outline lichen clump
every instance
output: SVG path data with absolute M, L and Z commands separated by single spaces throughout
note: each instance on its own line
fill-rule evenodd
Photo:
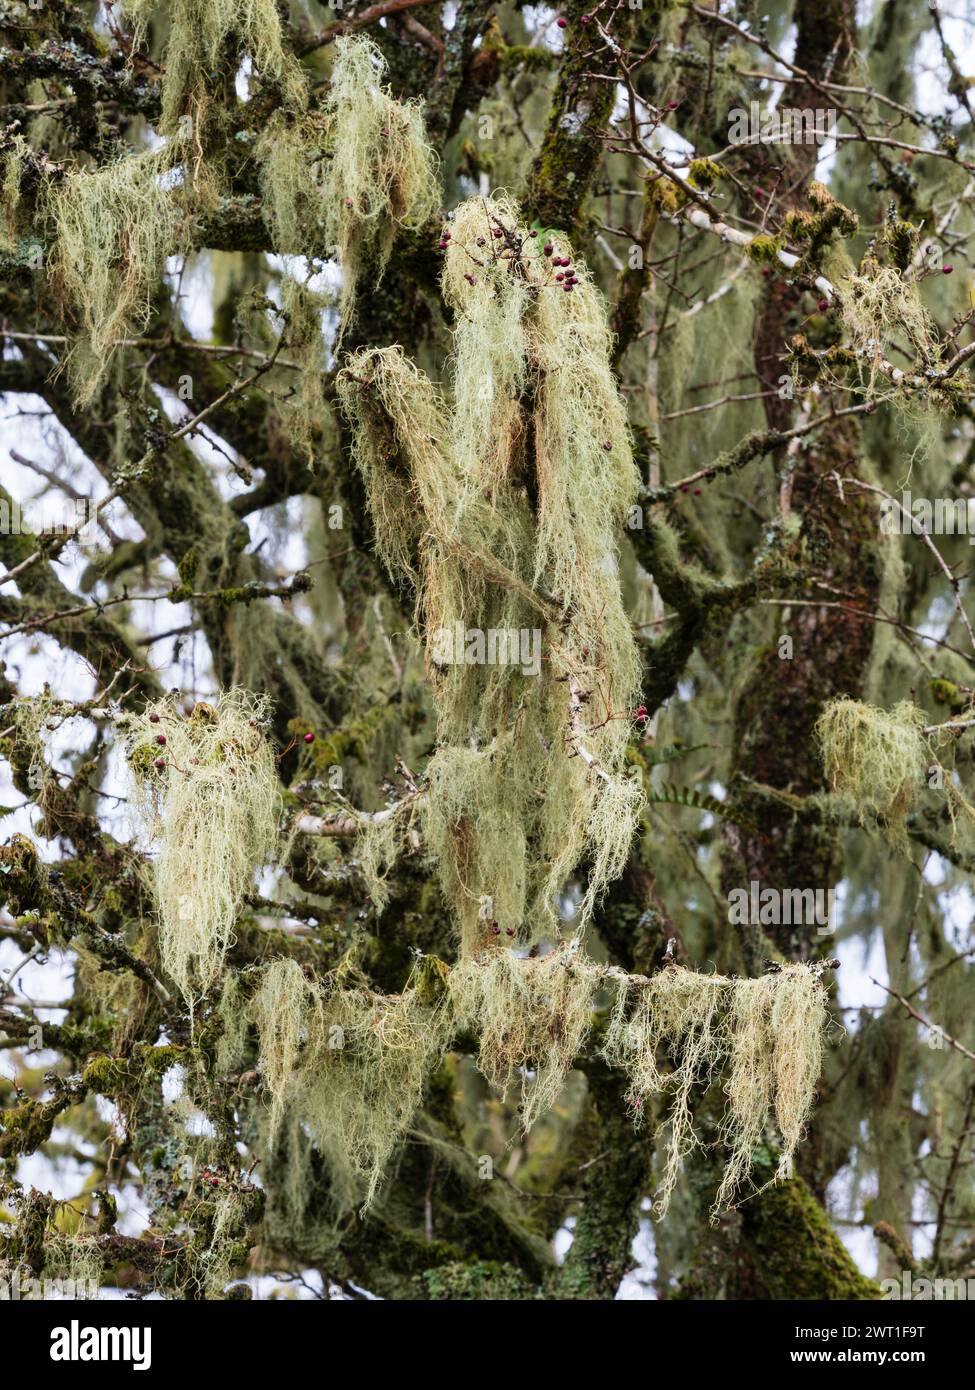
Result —
M 857 274 L 850 276 L 843 287 L 842 312 L 854 348 L 868 369 L 868 390 L 873 397 L 894 389 L 878 387 L 878 362 L 896 354 L 898 349 L 906 349 L 919 368 L 936 369 L 940 364 L 940 350 L 934 323 L 921 301 L 917 282 L 896 267 L 881 264 L 875 257 L 866 256 L 861 264 Z
M 53 232 L 49 263 L 51 279 L 64 303 L 77 315 L 80 333 L 66 360 L 75 388 L 76 403 L 80 408 L 91 402 L 122 339 L 134 329 L 145 328 L 152 314 L 153 298 L 168 255 L 176 249 L 181 213 L 172 188 L 166 183 L 164 163 L 156 152 L 146 152 L 91 171 L 82 169 L 46 187 L 46 208 Z
M 158 846 L 151 878 L 159 914 L 160 955 L 164 967 L 190 1004 L 218 978 L 238 916 L 256 870 L 266 863 L 277 840 L 279 793 L 276 764 L 267 733 L 267 703 L 237 688 L 223 693 L 216 707 L 202 701 L 186 716 L 172 697 L 157 701 L 125 728 L 129 762 L 152 841 Z
M 333 1200 L 340 1209 L 371 1205 L 394 1152 L 420 1106 L 424 1084 L 432 1068 L 439 1063 L 449 1039 L 450 1023 L 443 992 L 422 988 L 421 967 L 417 967 L 400 994 L 380 995 L 342 969 L 316 981 L 308 978 L 295 961 L 280 958 L 265 968 L 250 1009 L 260 1042 L 259 1065 L 271 1100 L 270 1125 L 272 1141 L 287 1116 L 299 1116 L 330 1167 Z
M 724 1074 L 725 1103 L 721 1134 L 730 1154 L 714 1204 L 715 1213 L 734 1204 L 752 1167 L 754 1151 L 763 1142 L 773 1109 L 782 1143 L 776 1178 L 787 1178 L 811 1108 L 820 1071 L 827 1015 L 824 991 L 816 968 L 797 963 L 755 980 L 702 974 L 672 965 L 646 981 L 630 979 L 617 996 L 603 1046 L 604 1058 L 630 1077 L 630 1105 L 639 1124 L 656 1094 L 670 1096 L 667 1155 L 655 1205 L 659 1219 L 665 1215 L 685 1157 L 701 1143 L 693 1124 L 693 1098 Z
M 930 751 L 923 733 L 924 712 L 911 702 L 900 702 L 889 712 L 866 703 L 850 699 L 833 700 L 824 708 L 815 729 L 829 786 L 851 800 L 862 824 L 869 816 L 882 820 L 889 836 L 898 842 L 903 840 L 905 819 L 919 792 Z
M 507 201 L 474 199 L 459 208 L 444 231 L 444 294 L 457 316 L 450 401 L 396 348 L 364 350 L 348 361 L 338 380 L 339 399 L 351 424 L 381 558 L 402 584 L 412 587 L 438 713 L 439 745 L 428 767 L 426 802 L 408 808 L 423 819 L 459 921 L 465 949 L 477 949 L 494 923 L 510 935 L 529 927 L 534 939 L 556 924 L 559 893 L 584 855 L 592 864 L 579 915 L 584 924 L 603 886 L 622 870 L 642 798 L 625 765 L 631 712 L 638 698 L 640 666 L 617 575 L 617 536 L 639 486 L 624 413 L 610 367 L 610 340 L 605 307 L 585 267 L 573 264 L 568 245 L 532 236 Z M 382 824 L 383 859 L 395 853 L 396 824 Z M 484 916 L 486 899 L 503 907 Z
M 458 1026 L 475 1034 L 479 1041 L 478 1066 L 489 1083 L 505 1095 L 514 1083 L 518 1092 L 520 1122 L 525 1133 L 557 1102 L 575 1058 L 579 1056 L 590 1031 L 595 992 L 602 972 L 574 941 L 543 955 L 524 958 L 502 947 L 459 963 L 449 974 L 448 987 Z
M 360 35 L 337 40 L 330 86 L 321 107 L 302 114 L 284 113 L 271 123 L 259 146 L 262 180 L 275 229 L 278 250 L 287 253 L 338 257 L 343 271 L 340 336 L 352 319 L 356 283 L 367 263 L 379 278 L 385 270 L 398 229 L 419 229 L 435 215 L 441 201 L 437 158 L 425 135 L 421 101 L 398 102 L 383 84 L 387 63 L 373 41 Z
M 228 55 L 226 44 L 231 35 L 237 38 L 240 50 L 251 58 L 258 73 L 279 83 L 290 101 L 301 102 L 306 98 L 300 67 L 284 45 L 280 14 L 275 0 L 171 0 L 168 18 L 168 39 L 164 53 L 163 116 L 161 127 L 164 133 L 175 134 L 181 117 L 185 116 L 202 125 L 213 98 L 209 91 L 214 74 L 226 66 Z M 125 0 L 124 8 L 135 22 L 134 49 L 145 46 L 150 24 L 160 16 L 157 0 Z

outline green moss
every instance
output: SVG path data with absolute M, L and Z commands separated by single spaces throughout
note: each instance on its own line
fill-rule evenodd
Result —
M 82 1072 L 82 1083 L 88 1090 L 111 1097 L 131 1092 L 143 1082 L 157 1082 L 161 1076 L 173 1066 L 186 1063 L 189 1056 L 186 1048 L 176 1045 L 153 1046 L 142 1043 L 135 1047 L 130 1057 L 100 1055 L 91 1059 Z
M 876 1284 L 862 1275 L 830 1224 L 825 1212 L 801 1179 L 797 1178 L 767 1188 L 755 1201 L 744 1206 L 743 1243 L 755 1266 L 755 1272 L 768 1298 L 775 1299 L 823 1301 L 880 1299 L 882 1293 Z
M 96 1057 L 89 1062 L 82 1073 L 82 1081 L 86 1088 L 99 1094 L 111 1097 L 117 1095 L 126 1088 L 131 1078 L 130 1065 L 127 1059 L 113 1057 L 107 1054 Z
M 883 233 L 894 263 L 901 272 L 905 271 L 911 264 L 918 245 L 918 230 L 911 223 L 896 217 L 888 219 Z
M 699 158 L 691 161 L 689 168 L 688 181 L 693 187 L 705 190 L 710 190 L 718 180 L 724 177 L 725 171 L 716 161 L 706 158 Z
M 178 573 L 184 587 L 192 588 L 199 565 L 199 554 L 196 546 L 191 546 L 184 553 L 177 566 Z
M 966 702 L 955 682 L 945 679 L 937 678 L 930 681 L 930 688 L 932 697 L 936 704 L 948 706 L 954 708 L 961 708 Z
M 777 266 L 779 253 L 784 249 L 785 239 L 782 235 L 774 236 L 767 234 L 758 234 L 744 247 L 747 257 L 757 264 L 771 266 Z
M 0 1112 L 0 1159 L 32 1154 L 47 1141 L 58 1118 L 71 1103 L 74 1096 L 67 1093 L 47 1102 L 27 1101 L 12 1109 Z
M 0 847 L 0 892 L 14 913 L 42 910 L 48 898 L 48 884 L 46 872 L 33 843 L 28 837 L 18 833 L 12 836 L 8 843 Z
M 441 959 L 431 955 L 425 957 L 421 963 L 416 978 L 416 987 L 419 1000 L 426 1006 L 436 1003 L 444 994 L 449 973 L 449 968 Z
M 467 1263 L 454 1261 L 425 1271 L 414 1279 L 414 1284 L 421 1297 L 434 1301 L 524 1301 L 539 1295 L 519 1268 L 496 1261 L 474 1261 Z
M 684 190 L 671 179 L 664 177 L 655 178 L 648 186 L 646 195 L 647 200 L 659 213 L 666 217 L 673 217 L 688 203 L 688 196 Z

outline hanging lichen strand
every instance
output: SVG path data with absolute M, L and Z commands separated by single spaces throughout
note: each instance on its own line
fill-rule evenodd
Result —
M 541 956 L 524 959 L 504 948 L 462 961 L 449 972 L 448 987 L 458 1026 L 473 1033 L 479 1040 L 478 1067 L 489 1083 L 503 1094 L 516 1087 L 520 1124 L 525 1132 L 559 1100 L 567 1076 L 590 1033 L 597 990 L 604 973 L 573 941 Z
M 351 319 L 358 276 L 367 262 L 379 277 L 385 269 L 398 229 L 419 229 L 435 215 L 441 203 L 436 154 L 426 140 L 420 101 L 397 102 L 383 85 L 387 63 L 372 40 L 359 36 L 337 40 L 330 86 L 320 110 L 297 116 L 282 113 L 270 125 L 260 143 L 261 178 L 272 212 L 278 250 L 287 253 L 338 257 L 343 271 L 340 334 Z
M 623 408 L 609 366 L 610 338 L 603 301 L 584 267 L 572 265 L 568 247 L 530 235 L 509 202 L 474 199 L 459 208 L 445 233 L 444 293 L 455 313 L 452 407 L 397 348 L 362 350 L 339 375 L 338 389 L 354 438 L 381 558 L 417 594 L 416 613 L 437 705 L 439 744 L 426 770 L 426 792 L 366 834 L 364 854 L 381 902 L 383 874 L 414 817 L 419 817 L 457 916 L 466 952 L 498 936 L 540 936 L 556 927 L 558 896 L 584 856 L 591 866 L 576 925 L 584 925 L 602 888 L 623 868 L 642 794 L 625 769 L 631 712 L 639 689 L 639 663 L 616 572 L 618 536 L 638 485 Z
M 748 1177 L 756 1148 L 764 1141 L 773 1107 L 782 1143 L 776 1178 L 790 1177 L 795 1150 L 803 1134 L 821 1069 L 823 1041 L 828 1019 L 825 996 L 817 968 L 797 963 L 755 980 L 698 974 L 680 967 L 667 967 L 649 980 L 629 979 L 618 993 L 603 1046 L 604 1058 L 630 1077 L 630 1103 L 638 1123 L 656 1094 L 671 1095 L 667 1157 L 655 1205 L 658 1217 L 665 1215 L 685 1157 L 701 1142 L 693 1127 L 692 1097 L 697 1089 L 705 1090 L 724 1073 L 725 1110 L 720 1135 L 731 1152 L 714 1205 L 714 1213 L 734 1205 Z M 663 1054 L 670 1056 L 671 1069 L 660 1065 Z
M 172 698 L 162 699 L 125 725 L 128 757 L 151 839 L 158 846 L 152 883 L 159 912 L 160 955 L 165 969 L 190 1005 L 218 979 L 242 903 L 256 872 L 270 856 L 278 833 L 279 787 L 275 760 L 266 734 L 267 704 L 235 688 L 222 694 L 217 707 L 200 701 L 187 717 Z
M 90 403 L 104 377 L 120 341 L 132 329 L 146 326 L 167 256 L 176 249 L 181 212 L 171 188 L 166 185 L 164 159 L 155 152 L 146 152 L 93 171 L 81 170 L 47 186 L 45 202 L 52 233 L 48 271 L 67 311 L 76 313 L 81 333 L 66 358 L 79 409 Z
M 432 1068 L 438 1064 L 450 1039 L 451 1024 L 441 980 L 431 979 L 429 971 L 438 964 L 431 959 L 417 966 L 400 995 L 381 995 L 351 977 L 351 970 L 340 968 L 323 979 L 309 980 L 295 961 L 280 958 L 264 968 L 247 1016 L 256 1024 L 260 1044 L 259 1065 L 271 1099 L 270 1134 L 272 1143 L 286 1118 L 297 1116 L 307 1125 L 330 1170 L 333 1200 L 339 1209 L 371 1205 L 395 1149 L 420 1106 L 424 1084 Z
M 301 106 L 306 99 L 304 82 L 299 65 L 284 45 L 279 11 L 275 0 L 171 0 L 166 17 L 169 35 L 164 54 L 163 113 L 160 129 L 166 135 L 181 133 L 180 120 L 188 115 L 193 125 L 186 133 L 194 141 L 211 105 L 219 105 L 212 92 L 212 75 L 220 71 L 227 57 L 225 46 L 232 36 L 238 41 L 241 56 L 248 55 L 259 75 L 280 83 L 288 100 Z M 150 24 L 161 17 L 159 0 L 125 0 L 124 8 L 135 22 L 134 49 L 145 47 Z

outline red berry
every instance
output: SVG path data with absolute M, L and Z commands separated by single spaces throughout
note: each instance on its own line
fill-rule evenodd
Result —
M 496 240 L 502 236 L 502 230 L 499 228 L 494 228 L 492 234 Z
M 567 27 L 567 20 L 564 18 L 558 18 L 557 23 L 558 27 L 563 28 Z
M 496 936 L 499 935 L 501 930 L 499 925 L 496 922 L 491 925 L 491 933 Z
M 529 230 L 529 237 L 534 238 L 538 237 L 538 233 L 536 229 Z
M 590 21 L 590 16 L 587 14 L 585 14 L 580 17 L 580 23 L 583 25 L 587 25 Z
M 158 771 L 162 771 L 166 767 L 165 760 L 161 758 L 157 758 L 153 764 L 154 768 Z
M 506 930 L 506 935 L 509 937 L 513 937 L 515 934 L 514 929 L 509 926 Z
M 673 111 L 678 109 L 681 103 L 676 100 L 672 100 L 667 103 L 666 109 Z
M 568 282 L 563 285 L 563 290 L 568 293 L 573 291 L 573 287 L 572 283 L 568 283 Z
M 166 734 L 160 734 L 156 736 L 155 742 L 160 746 L 165 746 L 167 742 Z
M 560 273 L 556 274 L 555 278 L 556 282 L 562 282 L 565 278 L 564 274 L 560 272 Z
M 305 744 L 310 744 L 314 742 L 315 738 L 315 734 L 309 731 L 303 736 Z
M 825 299 L 821 299 L 818 303 L 818 308 L 821 312 L 825 312 L 829 307 L 829 302 Z
M 546 257 L 551 256 L 554 249 L 552 245 L 547 243 L 543 247 L 543 253 Z
M 154 723 L 160 722 L 160 717 L 158 713 L 153 712 L 148 715 L 149 722 Z
M 953 265 L 947 265 L 942 267 L 942 274 L 947 275 L 953 273 Z
M 441 239 L 438 244 L 439 250 L 445 250 L 448 244 L 445 240 Z

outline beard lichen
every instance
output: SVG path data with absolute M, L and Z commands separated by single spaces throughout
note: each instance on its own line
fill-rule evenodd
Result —
M 696 973 L 679 966 L 667 967 L 649 980 L 630 979 L 619 990 L 603 1045 L 604 1059 L 628 1074 L 633 1117 L 641 1123 L 655 1094 L 670 1096 L 667 1154 L 655 1202 L 658 1218 L 665 1216 L 685 1158 L 702 1143 L 694 1127 L 693 1103 L 724 1071 L 725 1109 L 719 1135 L 730 1152 L 713 1208 L 714 1214 L 735 1204 L 750 1171 L 754 1152 L 764 1140 L 773 1107 L 781 1139 L 777 1179 L 789 1176 L 815 1094 L 827 1020 L 825 994 L 816 968 L 796 963 L 757 980 Z M 631 1011 L 628 1006 L 633 993 L 637 996 Z M 672 1065 L 661 1062 L 666 1053 Z
M 908 842 L 908 818 L 926 786 L 941 792 L 952 844 L 957 844 L 963 832 L 969 840 L 975 828 L 975 808 L 966 795 L 956 773 L 942 765 L 937 749 L 967 728 L 971 710 L 961 721 L 950 721 L 942 726 L 925 726 L 925 712 L 909 700 L 900 702 L 889 711 L 864 702 L 844 698 L 826 704 L 815 728 L 826 777 L 844 812 L 856 815 L 861 825 L 877 820 L 894 848 L 904 851 Z
M 926 765 L 930 760 L 930 750 L 923 733 L 924 713 L 909 701 L 900 702 L 889 712 L 868 703 L 850 699 L 838 699 L 826 704 L 815 727 L 825 773 L 831 788 L 849 802 L 863 825 L 871 817 L 880 818 L 889 840 L 902 847 L 905 839 L 905 819 L 921 788 Z
M 437 212 L 441 199 L 436 155 L 426 138 L 420 101 L 397 102 L 382 84 L 387 65 L 378 47 L 363 35 L 337 39 L 330 87 L 322 109 L 328 130 L 329 154 L 324 193 L 325 234 L 328 244 L 336 250 L 344 272 L 340 333 L 351 319 L 356 281 L 365 262 L 372 261 L 379 276 L 384 271 L 398 228 L 419 229 Z
M 548 954 L 524 957 L 502 946 L 461 961 L 448 975 L 448 989 L 458 1025 L 478 1036 L 478 1067 L 489 1083 L 505 1096 L 513 1084 L 517 1087 L 519 1119 L 525 1133 L 557 1102 L 575 1058 L 579 1056 L 590 1031 L 594 999 L 603 971 L 573 942 L 562 943 Z
M 283 422 L 290 442 L 312 467 L 322 432 L 325 407 L 323 389 L 323 373 L 325 369 L 325 346 L 322 328 L 322 318 L 330 303 L 327 296 L 318 292 L 307 282 L 288 274 L 283 277 L 281 286 L 282 308 L 288 352 L 298 368 L 298 382 L 283 395 L 280 405 Z
M 119 343 L 134 328 L 145 327 L 151 315 L 153 298 L 168 255 L 177 249 L 181 212 L 172 188 L 166 184 L 165 165 L 157 152 L 144 152 L 94 170 L 81 170 L 46 186 L 45 203 L 53 234 L 48 266 L 50 278 L 64 304 L 76 312 L 81 333 L 66 358 L 78 408 L 90 403 L 104 377 Z
M 423 965 L 417 965 L 400 994 L 383 995 L 371 989 L 347 965 L 318 980 L 309 980 L 296 962 L 282 959 L 269 964 L 254 997 L 251 1013 L 260 1041 L 259 1067 L 271 1100 L 269 1132 L 272 1143 L 287 1118 L 299 1116 L 329 1167 L 333 1201 L 340 1210 L 371 1206 L 395 1151 L 418 1110 L 427 1077 L 443 1056 L 452 1024 L 443 987 L 432 988 Z
M 267 703 L 240 689 L 223 692 L 216 708 L 201 701 L 187 717 L 172 698 L 160 699 L 126 727 L 128 757 L 152 840 L 159 844 L 151 878 L 159 915 L 160 954 L 163 966 L 190 1004 L 218 978 L 238 916 L 255 871 L 265 863 L 277 840 L 279 796 L 276 762 L 266 734 Z
M 917 411 L 910 395 L 900 388 L 896 374 L 881 370 L 881 363 L 903 352 L 915 362 L 913 370 L 931 377 L 941 365 L 941 350 L 933 320 L 921 301 L 918 282 L 896 265 L 882 264 L 876 256 L 868 254 L 863 259 L 856 273 L 848 276 L 843 286 L 842 317 L 850 336 L 851 345 L 860 363 L 865 392 L 870 399 L 892 399 L 902 410 Z
M 177 134 L 182 118 L 189 117 L 194 126 L 204 126 L 210 106 L 217 105 L 213 93 L 213 74 L 225 70 L 229 60 L 236 61 L 238 55 L 228 52 L 227 43 L 232 36 L 238 40 L 240 50 L 249 56 L 259 74 L 280 84 L 287 101 L 301 106 L 307 99 L 303 76 L 297 62 L 285 47 L 278 5 L 272 0 L 172 0 L 168 21 L 168 39 L 164 52 L 163 110 L 160 128 L 164 134 Z M 126 0 L 123 7 L 134 21 L 133 49 L 137 50 L 146 44 L 150 24 L 160 16 L 157 0 Z
M 301 114 L 281 113 L 270 124 L 258 146 L 262 182 L 275 232 L 276 249 L 284 253 L 320 256 L 336 255 L 343 269 L 339 337 L 351 321 L 357 280 L 366 263 L 379 279 L 386 267 L 398 229 L 420 229 L 436 214 L 441 198 L 436 154 L 426 140 L 420 101 L 398 102 L 382 84 L 387 64 L 373 41 L 362 35 L 337 39 L 330 86 L 321 107 Z
M 448 968 L 431 956 L 416 964 L 401 994 L 383 995 L 371 989 L 348 961 L 324 977 L 313 979 L 294 959 L 278 959 L 260 968 L 260 981 L 243 1013 L 259 1039 L 258 1065 L 269 1099 L 266 1145 L 270 1153 L 283 1135 L 308 1159 L 312 1143 L 328 1165 L 332 1203 L 340 1211 L 371 1206 L 398 1146 L 420 1110 L 426 1080 L 440 1064 L 455 1035 L 471 1034 L 477 1041 L 477 1067 L 503 1099 L 514 1095 L 520 1128 L 525 1135 L 558 1102 L 573 1064 L 584 1057 L 593 1024 L 610 987 L 616 991 L 598 1053 L 604 1062 L 628 1076 L 630 1112 L 640 1125 L 658 1096 L 667 1100 L 667 1149 L 654 1209 L 663 1218 L 687 1157 L 702 1144 L 694 1112 L 713 1084 L 723 1092 L 723 1114 L 716 1134 L 727 1155 L 712 1214 L 729 1209 L 755 1188 L 747 1185 L 753 1162 L 777 1128 L 779 1160 L 773 1181 L 788 1178 L 814 1100 L 828 1019 L 821 967 L 800 963 L 784 966 L 759 979 L 732 978 L 669 965 L 649 979 L 597 965 L 573 939 L 546 953 L 516 951 L 499 943 Z
M 606 310 L 584 266 L 571 266 L 568 245 L 541 244 L 520 224 L 517 209 L 507 201 L 474 199 L 458 208 L 445 232 L 444 295 L 457 315 L 450 403 L 396 348 L 363 350 L 348 361 L 336 385 L 351 428 L 382 560 L 400 581 L 416 590 L 416 614 L 437 706 L 439 745 L 427 770 L 427 797 L 419 808 L 459 920 L 465 950 L 480 946 L 493 915 L 475 911 L 485 900 L 508 899 L 507 930 L 542 932 L 555 926 L 558 895 L 584 856 L 591 866 L 579 921 L 588 919 L 599 893 L 624 864 L 642 796 L 626 765 L 631 710 L 638 698 L 640 666 L 617 575 L 617 536 L 638 487 L 622 404 L 612 378 Z M 385 822 L 380 831 L 385 855 L 395 846 L 395 833 Z
M 22 135 L 5 133 L 0 139 L 0 251 L 10 254 L 17 254 L 22 229 L 22 215 L 21 210 L 22 192 L 23 162 L 28 152 L 27 144 Z

